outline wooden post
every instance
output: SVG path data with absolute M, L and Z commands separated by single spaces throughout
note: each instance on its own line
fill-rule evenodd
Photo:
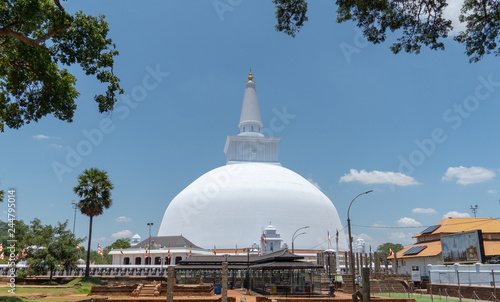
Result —
M 227 302 L 227 294 L 228 276 L 228 262 L 226 261 L 222 263 L 222 274 L 221 289 L 222 287 L 221 294 L 221 302 Z
M 433 302 L 433 296 L 432 285 L 432 281 L 430 271 L 429 269 L 429 285 L 430 289 L 429 287 L 430 292 L 431 302 Z
M 335 275 L 337 271 L 336 262 L 336 255 L 335 253 L 331 253 L 331 257 L 329 266 L 330 268 L 330 275 L 334 274 Z
M 359 257 L 358 253 L 355 253 L 354 256 L 355 260 L 354 258 L 354 273 L 355 275 L 359 274 Z
M 493 282 L 494 294 L 495 298 L 497 297 L 496 288 L 496 284 L 495 280 L 494 269 L 492 269 L 492 278 Z
M 363 298 L 363 302 L 370 302 L 370 270 L 368 267 L 364 267 L 362 271 L 362 282 L 363 286 L 362 290 Z
M 175 277 L 175 267 L 173 266 L 168 266 L 167 273 L 167 302 L 173 302 L 174 291 Z
M 346 274 L 349 273 L 349 269 L 350 265 L 348 261 L 348 252 L 345 252 L 344 255 L 344 259 L 345 257 L 344 262 L 345 272 Z
M 394 251 L 394 258 L 393 267 L 393 271 L 397 276 L 398 272 L 398 262 L 396 253 Z
M 374 274 L 375 278 L 379 278 L 380 270 L 380 260 L 377 252 L 374 252 L 373 256 L 374 260 Z

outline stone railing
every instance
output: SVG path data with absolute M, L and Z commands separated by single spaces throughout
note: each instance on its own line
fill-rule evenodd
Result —
M 90 265 L 90 276 L 166 276 L 168 266 L 156 265 Z M 68 272 L 63 269 L 56 270 L 53 272 L 53 276 L 83 276 L 85 273 L 86 265 L 78 265 L 76 269 Z M 0 265 L 0 276 L 7 276 L 10 268 L 7 264 Z M 26 266 L 22 264 L 18 264 L 16 267 L 16 271 L 25 270 Z

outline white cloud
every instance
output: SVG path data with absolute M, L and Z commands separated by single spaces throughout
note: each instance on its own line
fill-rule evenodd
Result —
M 118 222 L 128 222 L 132 220 L 131 218 L 123 216 L 120 216 L 116 218 L 115 221 Z
M 414 219 L 413 218 L 403 217 L 397 221 L 397 224 L 402 227 L 415 227 L 422 226 L 422 224 Z
M 359 238 L 363 239 L 365 242 L 368 241 L 374 240 L 373 239 L 370 235 L 363 233 L 358 235 L 357 236 L 353 234 L 354 240 L 358 239 Z
M 112 234 L 111 237 L 118 239 L 131 237 L 132 236 L 132 232 L 129 230 L 123 230 Z
M 470 214 L 466 213 L 460 213 L 456 211 L 451 211 L 443 215 L 443 219 L 450 217 L 459 218 L 464 218 L 471 217 Z
M 493 189 L 491 189 L 487 191 L 487 193 L 494 194 L 498 194 L 498 191 Z
M 61 139 L 58 137 L 49 136 L 42 134 L 38 134 L 31 137 L 35 138 L 34 139 L 38 140 L 55 139 Z
M 431 208 L 414 208 L 412 211 L 412 213 L 423 214 L 435 214 L 438 212 L 435 209 Z
M 34 135 L 33 138 L 39 140 L 48 139 L 51 137 L 41 134 L 37 134 L 39 135 Z
M 307 180 L 318 189 L 321 190 L 321 189 L 318 183 L 313 180 L 312 178 L 308 178 Z
M 405 246 L 414 243 L 414 239 L 412 237 L 413 235 L 409 233 L 399 232 L 391 232 L 389 235 L 389 240 L 392 242 L 399 243 L 405 245 Z
M 379 228 L 386 228 L 389 226 L 382 224 L 375 223 L 371 225 L 370 228 L 376 228 L 374 229 Z
M 101 238 L 97 238 L 96 242 L 97 240 L 98 243 L 99 244 L 103 242 L 107 242 L 107 238 L 105 237 L 99 237 Z M 94 243 L 94 240 L 93 241 Z M 102 248 L 102 245 L 101 246 Z
M 448 0 L 447 2 L 448 6 L 443 10 L 443 17 L 452 21 L 453 31 L 452 29 L 451 34 L 452 36 L 456 35 L 461 31 L 465 31 L 466 27 L 465 23 L 461 23 L 459 20 L 460 11 L 463 5 L 464 1 L 462 0 Z
M 399 186 L 404 186 L 415 185 L 419 184 L 415 179 L 399 172 L 393 172 L 373 171 L 369 172 L 365 170 L 359 171 L 355 169 L 351 169 L 349 173 L 341 177 L 339 182 L 352 182 L 356 181 L 365 184 L 393 184 Z
M 481 182 L 492 179 L 496 175 L 495 172 L 482 167 L 471 167 L 469 168 L 461 166 L 459 167 L 449 167 L 445 174 L 442 178 L 443 181 L 450 181 L 455 178 L 457 179 L 456 183 L 459 184 L 466 185 Z

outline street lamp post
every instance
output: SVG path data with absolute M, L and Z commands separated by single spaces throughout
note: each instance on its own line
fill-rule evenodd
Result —
M 292 236 L 292 254 L 294 254 L 294 242 L 295 238 L 301 235 L 305 234 L 305 232 L 301 233 L 296 236 L 296 233 L 300 230 L 305 229 L 311 227 L 309 226 L 306 226 L 302 227 L 296 230 Z
M 348 228 L 349 238 L 349 247 L 350 251 L 349 252 L 351 276 L 352 280 L 353 288 L 355 291 L 355 268 L 353 251 L 352 244 L 352 239 L 350 221 L 349 212 L 352 204 L 359 196 L 373 192 L 373 190 L 368 190 L 370 191 L 367 191 L 357 195 L 351 202 L 348 208 L 347 217 Z
M 249 294 L 250 288 L 249 281 L 250 283 L 249 276 L 249 262 L 250 248 L 247 248 L 247 266 L 246 279 L 246 283 L 247 287 L 246 285 L 247 294 Z
M 72 203 L 72 207 L 73 207 L 75 211 L 74 214 L 74 219 L 73 232 L 73 236 L 75 233 L 76 217 L 76 211 L 78 207 L 78 202 L 77 204 L 74 200 L 70 203 Z
M 150 243 L 151 239 L 151 228 L 153 224 L 154 223 L 150 222 L 146 224 L 149 226 L 149 236 L 148 243 L 149 255 L 148 255 L 150 259 L 150 265 L 152 264 L 151 257 L 151 247 Z M 147 262 L 147 257 L 146 260 Z

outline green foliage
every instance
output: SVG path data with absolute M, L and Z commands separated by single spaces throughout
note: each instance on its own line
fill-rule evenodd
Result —
M 54 270 L 61 268 L 65 270 L 70 270 L 76 268 L 76 262 L 79 257 L 76 246 L 84 240 L 76 237 L 67 228 L 67 220 L 63 223 L 58 222 L 57 226 L 43 225 L 39 219 L 35 218 L 30 225 L 24 224 L 23 221 L 17 221 L 16 230 L 18 240 L 17 245 L 17 249 L 22 259 L 22 249 L 26 249 L 25 254 L 27 263 L 30 267 L 30 274 L 40 275 L 49 272 L 51 277 Z
M 451 298 L 447 296 L 436 295 L 433 297 L 424 295 L 416 294 L 410 294 L 410 299 L 413 299 L 417 301 L 415 302 L 435 302 L 439 301 L 448 302 L 457 302 L 460 300 L 452 298 Z M 408 299 L 408 294 L 404 293 L 378 293 L 374 295 L 380 297 L 388 297 L 398 299 Z
M 73 286 L 77 283 L 81 283 L 82 285 L 82 287 L 89 286 L 100 285 L 104 285 L 104 284 L 100 278 L 96 277 L 78 277 L 80 278 L 76 278 L 66 284 L 69 285 Z
M 307 10 L 307 2 L 304 0 L 272 0 L 276 7 L 276 11 L 275 13 L 278 23 L 275 27 L 277 31 L 283 31 L 290 36 L 295 37 L 296 32 L 299 32 L 304 23 L 309 18 L 306 16 Z
M 103 249 L 104 256 L 101 256 L 97 251 L 93 250 L 91 251 L 90 252 L 90 261 L 91 263 L 95 263 L 96 265 L 105 264 L 111 264 L 112 262 L 112 256 L 107 254 Z M 82 255 L 81 253 L 81 258 L 86 261 L 87 257 L 87 253 L 83 253 Z
M 445 50 L 444 38 L 447 38 L 453 27 L 451 21 L 443 17 L 443 11 L 448 5 L 447 0 L 375 0 L 371 1 L 363 0 L 337 0 L 337 23 L 354 21 L 362 31 L 367 40 L 375 44 L 385 42 L 388 32 L 399 32 L 399 38 L 389 47 L 395 54 L 402 51 L 419 54 L 423 45 L 433 50 Z M 477 62 L 482 59 L 484 55 L 493 53 L 500 57 L 500 48 L 498 44 L 500 40 L 500 6 L 496 0 L 465 0 L 461 8 L 460 22 L 465 22 L 466 30 L 459 33 L 454 39 L 460 43 L 464 44 L 466 49 L 465 53 L 470 57 L 469 62 Z M 277 30 L 282 31 L 293 37 L 308 19 L 306 15 L 307 11 L 307 0 L 272 0 L 276 5 Z
M 8 246 L 7 245 L 7 240 L 9 240 L 8 225 L 8 223 L 6 222 L 0 221 L 0 243 L 3 245 L 4 249 Z M 4 264 L 8 262 L 7 256 L 4 260 L 0 260 L 0 264 Z M 6 251 L 4 250 L 4 254 L 6 254 Z
M 378 246 L 377 251 L 378 255 L 383 259 L 386 259 L 389 255 L 389 247 L 395 253 L 405 248 L 404 247 L 404 246 L 400 244 L 396 244 L 388 242 Z
M 0 301 L 7 302 L 20 302 L 27 301 L 25 297 L 7 296 L 0 296 Z
M 18 269 L 20 270 L 17 270 L 17 278 L 19 279 L 23 279 L 27 277 L 27 274 L 26 270 L 22 269 Z
M 105 251 L 107 250 L 108 252 L 112 250 L 110 249 L 117 249 L 124 248 L 122 249 L 130 248 L 131 244 L 130 243 L 130 238 L 120 238 L 122 239 L 118 239 L 109 246 L 108 246 L 103 250 Z
M 90 217 L 101 215 L 103 212 L 104 208 L 109 208 L 112 204 L 111 191 L 114 187 L 109 178 L 106 171 L 99 170 L 95 168 L 86 169 L 81 175 L 78 176 L 78 185 L 72 189 L 81 199 L 78 203 L 78 206 L 82 214 L 86 215 Z
M 106 93 L 93 96 L 101 113 L 111 110 L 117 100 L 116 95 L 124 92 L 119 85 L 119 79 L 113 73 L 114 57 L 118 55 L 115 46 L 107 36 L 109 30 L 108 23 L 104 21 L 104 16 L 95 17 L 86 15 L 81 12 L 71 15 L 65 11 L 59 0 L 4 0 L 0 6 L 0 131 L 4 131 L 4 126 L 17 129 L 26 123 L 35 122 L 50 113 L 60 120 L 71 122 L 76 108 L 75 99 L 80 95 L 75 86 L 76 78 L 63 67 L 78 64 L 87 75 L 94 75 L 100 82 L 108 85 Z
M 0 190 L 0 202 L 3 202 L 4 198 L 4 191 L 2 190 Z

